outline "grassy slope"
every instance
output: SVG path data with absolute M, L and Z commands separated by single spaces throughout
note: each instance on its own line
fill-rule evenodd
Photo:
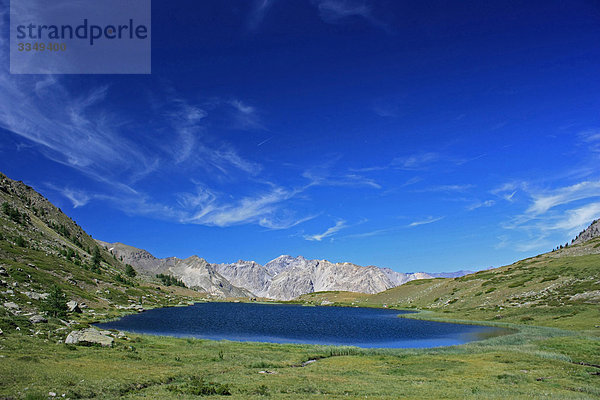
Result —
M 452 279 L 440 279 L 416 280 L 392 289 L 370 296 L 358 293 L 338 292 L 324 292 L 301 296 L 298 301 L 316 305 L 325 300 L 345 305 L 382 306 L 427 310 L 449 318 L 457 318 L 484 321 L 500 321 L 571 329 L 586 330 L 592 333 L 600 331 L 596 326 L 600 325 L 600 253 L 600 237 L 584 244 L 523 260 L 511 265 Z
M 566 299 L 574 292 L 597 290 L 597 255 L 555 258 L 561 254 L 552 254 L 505 267 L 502 273 L 485 272 L 466 278 L 416 282 L 373 296 L 336 292 L 312 294 L 303 298 L 305 302 L 318 304 L 325 299 L 346 304 L 381 305 L 424 308 L 430 311 L 413 317 L 518 321 L 519 333 L 469 345 L 427 350 L 362 350 L 354 348 L 205 341 L 132 335 L 117 340 L 113 348 L 67 346 L 60 342 L 70 330 L 93 321 L 123 313 L 117 308 L 142 300 L 145 307 L 177 304 L 199 294 L 179 288 L 163 288 L 154 283 L 137 280 L 124 284 L 116 279 L 125 267 L 104 250 L 101 274 L 89 270 L 91 238 L 58 210 L 34 192 L 11 181 L 9 186 L 16 192 L 0 191 L 0 203 L 6 200 L 29 216 L 30 222 L 19 224 L 0 214 L 0 261 L 10 274 L 2 278 L 9 287 L 0 287 L 0 304 L 11 300 L 22 308 L 17 316 L 0 307 L 0 398 L 46 398 L 49 391 L 72 398 L 196 398 L 195 393 L 211 386 L 201 384 L 200 378 L 228 386 L 233 398 L 408 398 L 537 398 L 586 399 L 600 396 L 598 369 L 577 363 L 600 364 L 600 348 L 593 324 L 598 324 L 597 305 Z M 73 322 L 71 328 L 52 318 L 47 324 L 30 325 L 27 314 L 38 312 L 39 301 L 27 298 L 24 291 L 45 292 L 53 284 L 60 285 L 70 298 L 85 302 L 94 310 L 68 316 Z M 555 285 L 556 292 L 530 301 L 539 303 L 534 307 L 512 307 L 513 297 L 528 290 L 538 293 L 547 285 Z M 79 264 L 61 254 L 68 246 L 79 252 L 82 260 Z M 63 224 L 81 247 L 51 227 Z M 531 326 L 525 324 L 583 328 L 579 332 Z M 303 368 L 293 367 L 315 357 L 320 360 Z M 18 235 L 26 239 L 27 247 L 15 246 Z M 495 291 L 475 296 L 482 286 Z M 554 271 L 558 277 L 544 282 L 542 276 L 554 278 Z M 535 319 L 522 320 L 525 314 Z M 31 209 L 35 206 L 41 218 Z M 261 374 L 266 369 L 274 374 Z

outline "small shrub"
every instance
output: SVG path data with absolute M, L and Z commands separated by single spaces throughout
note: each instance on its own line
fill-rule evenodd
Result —
M 188 383 L 183 386 L 176 389 L 176 390 L 184 393 L 193 395 L 198 396 L 207 396 L 216 395 L 227 396 L 231 395 L 231 391 L 228 384 L 223 384 L 212 382 L 206 382 L 203 378 L 191 377 Z
M 270 394 L 267 386 L 265 385 L 259 385 L 254 392 L 254 394 L 264 396 L 269 396 Z
M 176 278 L 171 275 L 161 274 L 157 274 L 156 277 L 161 280 L 164 285 L 166 286 L 170 286 L 174 285 L 175 286 L 186 287 L 186 285 L 180 280 Z
M 25 239 L 21 236 L 18 236 L 16 240 L 16 245 L 19 247 L 26 247 L 26 243 Z
M 41 393 L 33 393 L 29 392 L 31 393 L 27 393 L 24 398 L 26 400 L 46 400 L 48 397 L 45 395 Z
M 539 282 L 542 283 L 550 281 L 553 281 L 559 278 L 558 276 L 547 276 L 549 277 L 545 277 Z
M 22 216 L 20 212 L 15 208 L 11 206 L 8 202 L 4 202 L 2 205 L 2 209 L 3 213 L 16 223 L 21 223 L 22 221 Z

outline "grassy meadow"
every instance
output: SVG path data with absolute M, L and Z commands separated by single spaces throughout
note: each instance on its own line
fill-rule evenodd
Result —
M 205 396 L 245 399 L 275 398 L 280 399 L 305 398 L 370 398 L 379 399 L 414 398 L 452 398 L 527 399 L 536 398 L 591 399 L 600 397 L 600 368 L 589 365 L 600 364 L 600 343 L 597 337 L 561 329 L 501 324 L 516 329 L 516 333 L 466 345 L 432 349 L 363 349 L 347 347 L 232 342 L 133 335 L 118 339 L 112 348 L 74 346 L 57 343 L 57 337 L 52 329 L 32 337 L 23 332 L 0 338 L 0 398 L 46 399 L 50 392 L 69 398 L 135 399 L 148 398 L 194 398 Z M 316 361 L 302 366 L 308 360 Z

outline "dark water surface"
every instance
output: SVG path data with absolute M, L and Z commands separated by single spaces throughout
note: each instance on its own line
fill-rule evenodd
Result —
M 199 303 L 192 306 L 155 309 L 138 314 L 126 316 L 116 321 L 98 324 L 102 329 L 115 329 L 146 334 L 219 340 L 336 345 L 345 345 L 369 348 L 408 348 L 444 346 L 461 344 L 507 333 L 505 329 L 491 327 L 445 323 L 398 318 L 397 315 L 408 313 L 404 311 L 385 309 L 339 307 L 308 307 L 296 305 L 232 303 Z

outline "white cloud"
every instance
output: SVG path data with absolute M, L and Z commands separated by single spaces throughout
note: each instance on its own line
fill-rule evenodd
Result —
M 329 172 L 329 165 L 323 166 L 304 171 L 301 176 L 309 180 L 308 187 L 313 186 L 330 186 L 334 187 L 339 186 L 343 186 L 358 187 L 365 186 L 381 190 L 382 186 L 372 179 L 356 174 L 345 174 L 337 175 Z
M 537 238 L 517 243 L 515 247 L 518 251 L 525 252 L 529 252 L 533 250 L 546 249 L 552 246 L 552 242 L 544 237 L 539 237 Z
M 490 193 L 495 195 L 507 201 L 512 202 L 514 201 L 514 197 L 520 187 L 522 189 L 527 187 L 526 183 L 508 182 L 497 187 L 490 191 Z
M 579 133 L 579 139 L 583 142 L 591 146 L 591 150 L 595 151 L 600 150 L 600 129 L 591 129 L 586 131 Z
M 272 6 L 275 2 L 275 0 L 254 0 L 253 8 L 248 19 L 247 26 L 249 30 L 256 30 L 260 26 L 264 19 L 268 11 Z
M 286 190 L 279 187 L 274 187 L 271 191 L 265 192 L 255 196 L 248 196 L 243 198 L 236 202 L 220 202 L 215 194 L 210 192 L 205 189 L 200 189 L 195 197 L 187 195 L 180 196 L 183 200 L 186 206 L 195 206 L 196 210 L 192 211 L 190 215 L 182 220 L 181 222 L 223 227 L 248 223 L 256 223 L 263 226 L 272 227 L 274 224 L 270 222 L 277 209 L 278 204 L 289 199 L 295 195 L 295 192 Z
M 531 203 L 523 213 L 514 217 L 510 222 L 504 224 L 504 228 L 518 231 L 527 237 L 518 241 L 514 247 L 521 251 L 544 250 L 555 246 L 557 242 L 563 242 L 573 237 L 595 219 L 600 216 L 600 201 L 589 201 L 585 204 L 581 204 L 582 200 L 592 199 L 600 197 L 600 182 L 585 181 L 576 184 L 539 191 L 534 191 L 523 185 L 531 199 Z M 576 202 L 580 203 L 575 207 L 569 205 Z M 514 188 L 506 186 L 506 191 Z
M 534 215 L 540 215 L 555 207 L 573 202 L 579 200 L 600 196 L 600 181 L 586 181 L 574 185 L 532 194 L 533 202 L 527 210 L 526 213 Z
M 568 210 L 560 217 L 550 224 L 546 225 L 546 229 L 559 230 L 574 233 L 579 231 L 587 226 L 592 221 L 600 216 L 600 202 L 596 202 L 594 203 L 590 203 L 578 208 Z
M 346 221 L 342 220 L 338 220 L 335 225 L 329 228 L 324 232 L 319 234 L 307 235 L 304 236 L 305 239 L 311 241 L 321 241 L 325 238 L 329 237 L 333 235 L 342 229 L 346 228 Z
M 419 170 L 426 169 L 436 162 L 440 160 L 441 156 L 437 153 L 429 152 L 424 153 L 419 153 L 404 157 L 398 157 L 393 160 L 390 165 L 391 167 L 406 170 Z
M 398 229 L 396 227 L 388 228 L 375 230 L 361 233 L 347 235 L 344 237 L 349 238 L 363 238 L 377 236 L 395 231 L 396 230 L 397 230 Z
M 453 184 L 455 185 L 440 185 L 422 189 L 416 191 L 419 192 L 464 192 L 475 187 L 474 185 L 470 184 L 465 184 L 459 185 Z
M 415 221 L 409 224 L 408 227 L 414 227 L 429 224 L 442 220 L 444 217 L 443 215 L 442 217 L 438 217 L 436 218 L 432 217 L 428 217 L 427 219 Z
M 69 188 L 59 188 L 51 184 L 47 184 L 47 186 L 53 189 L 58 191 L 65 197 L 70 200 L 74 208 L 85 206 L 91 199 L 92 201 L 93 196 L 83 191 Z
M 495 205 L 495 201 L 490 199 L 482 202 L 479 202 L 472 204 L 466 208 L 470 211 L 481 208 L 486 208 L 491 207 Z
M 350 18 L 355 17 L 362 18 L 374 26 L 390 33 L 390 27 L 380 19 L 375 17 L 373 13 L 372 7 L 368 4 L 366 0 L 311 0 L 317 7 L 321 18 L 324 22 L 332 24 L 340 23 Z
M 238 99 L 234 99 L 227 102 L 233 109 L 233 114 L 231 117 L 232 127 L 236 129 L 248 130 L 257 129 L 265 129 L 265 128 L 261 121 L 256 108 Z

